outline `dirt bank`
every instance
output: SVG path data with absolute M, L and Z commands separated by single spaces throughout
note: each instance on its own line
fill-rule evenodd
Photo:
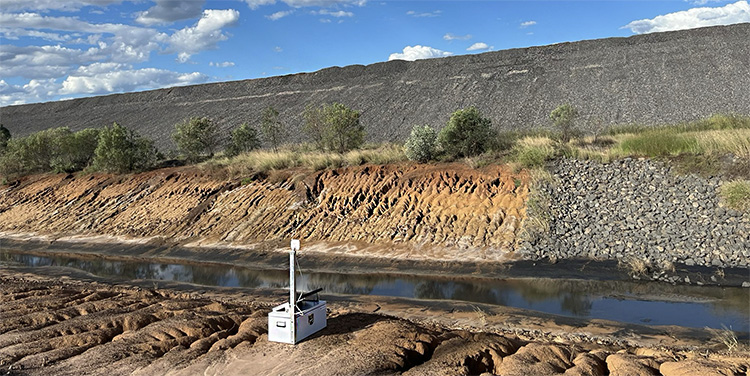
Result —
M 259 249 L 277 247 L 293 235 L 302 239 L 310 249 L 396 259 L 463 260 L 503 260 L 514 247 L 525 212 L 525 202 L 528 192 L 528 177 L 512 173 L 502 165 L 473 170 L 462 164 L 425 165 L 404 164 L 385 166 L 362 166 L 320 172 L 294 171 L 279 172 L 241 184 L 241 179 L 230 179 L 192 167 L 163 169 L 140 174 L 115 176 L 102 174 L 48 175 L 27 177 L 0 190 L 0 232 L 61 236 L 110 236 L 122 239 L 148 239 L 153 242 L 215 246 L 238 246 Z
M 749 353 L 718 354 L 723 345 L 706 341 L 706 332 L 671 327 L 663 328 L 529 315 L 518 310 L 490 306 L 426 302 L 417 304 L 397 299 L 335 298 L 330 303 L 329 325 L 323 332 L 296 346 L 267 342 L 266 315 L 272 305 L 285 297 L 283 291 L 253 291 L 198 288 L 187 285 L 142 283 L 115 285 L 84 275 L 59 275 L 51 268 L 44 277 L 23 269 L 7 268 L 0 270 L 0 305 L 0 371 L 16 375 L 150 375 L 321 374 L 343 375 L 368 374 L 459 375 L 487 372 L 500 375 L 674 375 L 745 375 L 750 367 Z

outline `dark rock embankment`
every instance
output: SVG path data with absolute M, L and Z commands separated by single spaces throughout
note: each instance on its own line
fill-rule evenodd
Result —
M 657 270 L 656 278 L 670 280 L 676 278 L 666 276 L 675 264 L 725 268 L 750 266 L 750 215 L 726 208 L 721 203 L 718 195 L 719 179 L 676 175 L 664 164 L 650 160 L 624 159 L 607 164 L 563 158 L 550 167 L 555 180 L 541 187 L 541 194 L 549 198 L 549 232 L 537 234 L 521 247 L 526 258 L 570 258 L 618 259 L 634 268 L 634 272 L 650 273 Z
M 750 42 L 750 23 L 736 25 L 576 42 L 410 62 L 397 61 L 323 69 L 317 72 L 248 80 L 207 84 L 45 103 L 3 107 L 0 112 L 3 123 L 16 138 L 54 126 L 67 126 L 74 130 L 90 127 L 100 127 L 117 122 L 153 139 L 162 151 L 174 148 L 170 139 L 175 124 L 191 116 L 207 116 L 216 121 L 225 136 L 228 130 L 244 122 L 259 124 L 262 109 L 271 105 L 279 111 L 282 122 L 290 128 L 290 142 L 305 141 L 301 128 L 305 106 L 339 102 L 359 111 L 369 141 L 403 141 L 415 124 L 443 127 L 453 110 L 475 105 L 501 130 L 551 127 L 548 115 L 558 104 L 569 103 L 577 107 L 582 115 L 578 125 L 589 132 L 596 131 L 599 125 L 633 123 L 650 125 L 694 120 L 718 113 L 735 113 L 750 115 Z

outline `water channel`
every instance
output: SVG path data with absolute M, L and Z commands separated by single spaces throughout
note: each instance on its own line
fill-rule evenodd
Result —
M 528 309 L 547 313 L 582 318 L 593 318 L 652 325 L 676 325 L 690 327 L 730 328 L 740 332 L 750 332 L 750 289 L 735 287 L 688 286 L 651 282 L 570 280 L 562 279 L 491 279 L 449 278 L 431 276 L 360 274 L 305 273 L 303 268 L 298 281 L 298 290 L 324 289 L 323 294 L 374 295 L 420 299 L 452 300 L 499 305 Z M 79 269 L 100 277 L 131 280 L 157 280 L 183 282 L 201 285 L 252 288 L 288 288 L 288 272 L 283 270 L 257 270 L 235 266 L 164 263 L 153 263 L 138 261 L 116 261 L 97 258 L 48 255 L 42 256 L 4 250 L 0 250 L 0 266 L 19 265 L 42 268 L 47 267 L 63 267 Z

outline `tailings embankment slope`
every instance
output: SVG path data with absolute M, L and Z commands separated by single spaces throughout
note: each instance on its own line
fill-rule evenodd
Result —
M 51 175 L 30 177 L 0 191 L 0 233 L 32 233 L 56 236 L 111 236 L 134 239 L 158 237 L 168 242 L 224 246 L 277 245 L 294 235 L 304 240 L 309 251 L 316 243 L 331 252 L 330 247 L 338 247 L 350 255 L 360 254 L 377 257 L 442 260 L 501 260 L 513 246 L 525 213 L 525 201 L 528 194 L 527 176 L 513 174 L 504 167 L 492 166 L 476 170 L 457 164 L 428 167 L 407 164 L 387 166 L 362 166 L 322 172 L 282 172 L 242 185 L 236 181 L 214 177 L 193 168 L 164 169 L 135 175 Z
M 103 126 L 116 121 L 157 140 L 157 145 L 163 149 L 172 148 L 169 136 L 174 124 L 190 116 L 209 116 L 225 130 L 245 122 L 256 123 L 264 106 L 272 106 L 280 111 L 282 121 L 296 131 L 301 125 L 304 106 L 338 101 L 362 112 L 362 120 L 371 141 L 403 141 L 414 124 L 430 124 L 441 128 L 452 110 L 475 104 L 501 129 L 549 126 L 548 114 L 557 105 L 568 102 L 578 107 L 583 115 L 579 125 L 590 130 L 598 124 L 633 123 L 653 124 L 691 120 L 719 113 L 750 114 L 750 23 L 736 25 L 578 42 L 411 62 L 395 61 L 362 66 L 336 67 L 305 74 L 191 86 L 39 104 L 3 107 L 0 112 L 2 122 L 16 137 L 53 126 L 68 126 L 74 129 Z M 292 141 L 300 141 L 300 132 L 293 131 Z

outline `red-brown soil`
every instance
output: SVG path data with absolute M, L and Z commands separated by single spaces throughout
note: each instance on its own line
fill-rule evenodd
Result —
M 239 178 L 231 179 L 192 167 L 164 169 L 134 175 L 66 174 L 33 176 L 0 190 L 0 231 L 7 233 L 96 236 L 102 235 L 133 239 L 161 237 L 164 241 L 209 245 L 253 246 L 265 242 L 298 237 L 313 249 L 328 249 L 330 244 L 346 244 L 346 253 L 386 257 L 422 257 L 427 259 L 502 260 L 514 246 L 521 222 L 525 216 L 525 201 L 528 194 L 528 177 L 512 173 L 507 167 L 497 165 L 475 170 L 461 164 L 431 165 L 402 164 L 382 166 L 362 166 L 317 172 L 303 171 L 278 172 L 242 185 Z

